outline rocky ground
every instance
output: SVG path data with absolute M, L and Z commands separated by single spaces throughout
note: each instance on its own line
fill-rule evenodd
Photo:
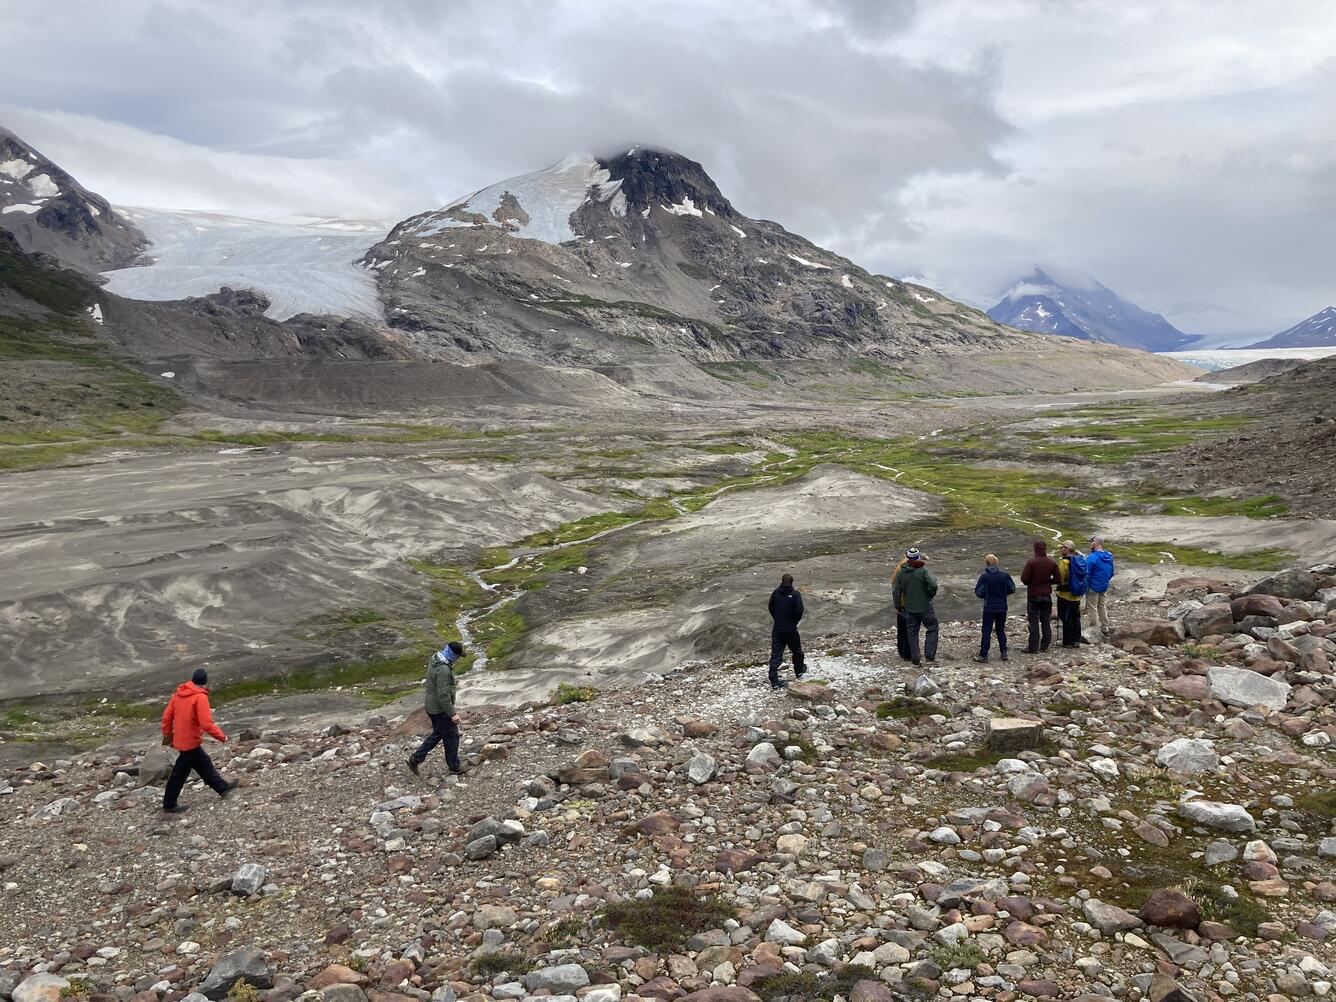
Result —
M 0 837 L 0 998 L 36 1002 L 65 998 L 341 1002 L 517 998 L 662 999 L 844 998 L 857 1002 L 903 997 L 1199 999 L 1323 997 L 1331 992 L 1336 903 L 1332 738 L 1336 736 L 1336 568 L 1285 572 L 1234 596 L 1209 579 L 1178 579 L 1159 600 L 1118 606 L 1113 644 L 1047 652 L 975 665 L 973 623 L 947 624 L 941 658 L 920 672 L 898 660 L 888 634 L 812 638 L 809 678 L 773 695 L 755 664 L 695 663 L 636 688 L 592 694 L 591 701 L 470 715 L 465 724 L 468 777 L 448 779 L 436 757 L 414 778 L 403 765 L 423 721 L 385 714 L 312 732 L 236 732 L 216 759 L 242 786 L 225 802 L 192 785 L 183 818 L 162 816 L 148 758 L 114 747 L 0 776 L 5 825 Z

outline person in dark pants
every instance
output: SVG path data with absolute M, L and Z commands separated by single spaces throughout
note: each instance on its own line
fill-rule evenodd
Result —
M 896 640 L 898 657 L 903 661 L 911 661 L 908 633 L 908 620 L 902 605 L 897 602 L 896 607 Z M 908 558 L 902 558 L 895 568 L 892 577 L 892 584 L 906 563 Z
M 468 771 L 461 767 L 458 754 L 460 717 L 456 712 L 456 678 L 453 665 L 464 656 L 465 650 L 460 641 L 452 641 L 433 655 L 428 665 L 424 697 L 424 706 L 432 725 L 432 732 L 426 736 L 419 747 L 407 760 L 407 767 L 417 776 L 420 766 L 437 744 L 443 744 L 443 752 L 449 771 L 455 775 L 463 775 Z
M 220 775 L 202 746 L 203 736 L 207 734 L 221 743 L 227 742 L 226 734 L 213 722 L 208 696 L 206 671 L 201 667 L 194 672 L 191 681 L 182 683 L 173 694 L 164 711 L 161 726 L 164 741 L 177 750 L 178 756 L 166 783 L 162 807 L 166 813 L 181 814 L 188 809 L 179 805 L 178 798 L 191 772 L 198 774 L 201 780 L 221 797 L 226 798 L 237 784 L 227 781 Z
M 984 601 L 982 620 L 982 634 L 980 652 L 973 660 L 980 663 L 988 663 L 991 637 L 996 632 L 1001 661 L 1008 661 L 1007 639 L 1005 631 L 1005 624 L 1008 608 L 1008 597 L 1016 591 L 1015 584 L 1010 574 L 1000 569 L 997 556 L 989 553 L 985 559 L 985 569 L 976 583 L 975 594 Z
M 783 689 L 785 685 L 778 673 L 786 646 L 791 651 L 795 678 L 801 678 L 806 672 L 805 662 L 798 625 L 804 615 L 805 609 L 801 593 L 794 587 L 792 574 L 784 573 L 778 588 L 770 596 L 768 607 L 772 620 L 771 656 L 769 666 L 769 681 L 772 689 Z
M 921 665 L 919 640 L 920 630 L 924 631 L 923 657 L 930 663 L 936 660 L 939 635 L 939 623 L 932 604 L 939 587 L 936 578 L 926 566 L 927 559 L 915 546 L 906 551 L 906 560 L 893 581 L 893 599 L 897 608 L 903 608 L 906 618 L 910 661 L 915 666 Z
M 1053 586 L 1060 583 L 1058 563 L 1047 555 L 1047 543 L 1040 538 L 1033 541 L 1034 556 L 1027 561 L 1022 570 L 1021 581 L 1027 588 L 1027 600 L 1026 609 L 1029 629 L 1026 653 L 1032 654 L 1047 651 L 1052 641 L 1052 630 L 1050 622 L 1053 610 Z
M 1077 648 L 1082 641 L 1081 622 L 1081 598 L 1069 592 L 1070 567 L 1072 556 L 1077 553 L 1076 546 L 1072 540 L 1067 540 L 1062 543 L 1058 564 L 1059 570 L 1059 580 L 1057 592 L 1057 608 L 1059 621 L 1061 628 L 1061 645 L 1065 648 Z

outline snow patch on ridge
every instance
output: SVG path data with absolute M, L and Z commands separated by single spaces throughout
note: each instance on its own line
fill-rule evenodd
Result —
M 15 158 L 0 163 L 0 173 L 14 180 L 20 180 L 27 176 L 35 167 L 25 159 Z
M 829 270 L 829 266 L 811 261 L 795 254 L 790 253 L 786 255 L 797 263 L 805 267 L 822 270 Z
M 506 195 L 511 195 L 529 220 L 507 219 L 504 228 L 518 236 L 557 245 L 577 238 L 569 222 L 571 215 L 590 198 L 592 188 L 597 201 L 611 201 L 610 210 L 624 215 L 626 204 L 618 182 L 611 183 L 611 173 L 588 154 L 576 154 L 545 170 L 513 177 L 456 200 L 422 221 L 413 232 L 418 238 L 437 235 L 449 229 L 482 225 L 503 227 L 497 214 Z M 466 217 L 485 216 L 485 224 Z
M 30 178 L 27 183 L 34 194 L 40 198 L 54 197 L 60 194 L 61 190 L 57 184 L 46 174 L 39 174 Z

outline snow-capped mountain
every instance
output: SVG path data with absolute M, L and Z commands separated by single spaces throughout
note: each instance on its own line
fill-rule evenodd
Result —
M 920 347 L 947 350 L 1009 335 L 982 314 L 928 289 L 870 272 L 768 221 L 749 219 L 737 211 L 698 162 L 668 151 L 634 146 L 612 157 L 573 155 L 548 169 L 508 179 L 403 222 L 367 253 L 363 264 L 376 275 L 388 322 L 448 356 L 473 353 L 528 355 L 570 363 L 603 364 L 669 352 L 704 361 L 748 357 L 826 357 Z
M 0 227 L 12 233 L 24 251 L 46 253 L 68 267 L 88 273 L 130 265 L 147 243 L 143 233 L 112 209 L 107 200 L 80 185 L 73 177 L 8 130 L 0 126 Z
M 1256 349 L 1273 348 L 1324 347 L 1336 345 L 1336 307 L 1329 306 L 1270 338 L 1249 346 Z
M 1013 285 L 987 314 L 995 320 L 1022 330 L 1104 342 L 1156 352 L 1174 351 L 1196 341 L 1193 336 L 1182 333 L 1161 316 L 1141 309 L 1098 282 L 1093 282 L 1087 287 L 1060 283 L 1039 268 Z

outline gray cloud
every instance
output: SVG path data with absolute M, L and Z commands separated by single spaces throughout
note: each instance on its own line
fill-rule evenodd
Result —
M 983 5 L 965 0 L 789 0 L 616 5 L 583 2 L 334 0 L 310 3 L 72 0 L 62 10 L 82 30 L 70 33 L 36 17 L 6 27 L 0 70 L 1 119 L 94 187 L 123 204 L 191 206 L 259 215 L 344 214 L 392 220 L 581 149 L 601 151 L 636 142 L 672 147 L 702 162 L 742 212 L 772 218 L 879 271 L 921 274 L 949 293 L 983 304 L 1036 262 L 1084 271 L 1191 329 L 1275 330 L 1336 298 L 1320 242 L 1336 214 L 1336 145 L 1328 38 L 1336 20 L 1324 0 L 1294 0 L 1280 19 L 1240 0 L 1207 6 L 1131 0 L 1019 0 Z

